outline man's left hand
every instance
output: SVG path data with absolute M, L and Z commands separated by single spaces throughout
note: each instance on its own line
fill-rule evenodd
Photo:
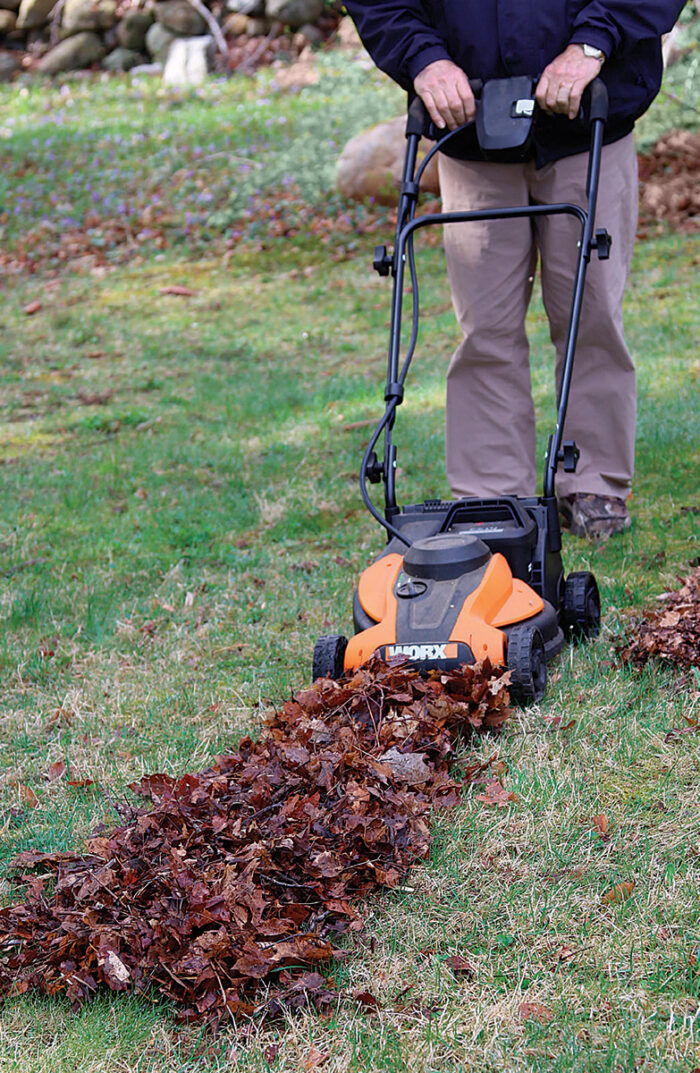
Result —
M 547 112 L 567 115 L 569 119 L 574 119 L 579 114 L 583 92 L 587 85 L 599 74 L 602 64 L 597 58 L 585 56 L 581 45 L 571 44 L 545 68 L 536 90 L 536 99 L 539 106 Z

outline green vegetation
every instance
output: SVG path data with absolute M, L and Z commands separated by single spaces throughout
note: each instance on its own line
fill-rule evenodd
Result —
M 245 224 L 233 257 L 211 220 L 184 221 L 196 180 L 172 178 L 191 167 L 195 144 L 203 146 L 216 195 L 207 212 L 229 212 L 230 151 L 271 170 L 257 188 L 263 201 L 287 172 L 312 203 L 329 186 L 334 148 L 309 149 L 348 136 L 401 100 L 383 81 L 337 56 L 322 58 L 322 81 L 290 97 L 269 89 L 270 72 L 180 99 L 123 81 L 70 83 L 71 109 L 63 127 L 51 122 L 60 90 L 29 89 L 25 97 L 0 92 L 4 185 L 25 166 L 37 200 L 4 217 L 5 249 L 19 251 L 54 185 L 85 229 L 85 181 L 101 181 L 101 195 L 152 201 L 160 166 L 165 245 L 136 241 L 128 262 L 108 270 L 85 259 L 59 275 L 19 273 L 2 283 L 0 474 L 3 508 L 0 524 L 0 750 L 0 856 L 5 863 L 20 849 L 74 847 L 96 822 L 116 823 L 112 803 L 144 772 L 197 770 L 258 725 L 260 711 L 308 682 L 312 644 L 320 633 L 350 628 L 353 582 L 383 542 L 360 503 L 355 474 L 369 428 L 356 426 L 380 414 L 389 290 L 369 269 L 375 236 L 344 231 L 337 254 L 333 209 L 321 231 L 275 240 Z M 344 993 L 371 990 L 383 1007 L 375 1015 L 345 1000 L 327 1021 L 308 1011 L 275 1026 L 243 1025 L 216 1038 L 175 1024 L 172 1010 L 153 1000 L 102 996 L 75 1016 L 63 1000 L 12 998 L 0 1014 L 0 1068 L 23 1073 L 116 1070 L 377 1071 L 688 1071 L 700 1065 L 698 734 L 669 735 L 696 707 L 699 683 L 653 665 L 640 674 L 616 665 L 612 645 L 629 613 L 674 583 L 698 557 L 696 307 L 691 303 L 698 253 L 690 239 L 667 235 L 639 247 L 626 306 L 629 339 L 640 364 L 639 465 L 630 533 L 598 549 L 567 538 L 567 568 L 593 568 L 604 592 L 605 625 L 598 641 L 560 657 L 545 704 L 518 713 L 502 737 L 465 744 L 466 752 L 496 758 L 503 782 L 519 799 L 503 809 L 486 806 L 467 788 L 463 808 L 437 819 L 434 849 L 399 891 L 378 896 L 369 908 L 366 934 L 332 975 Z M 441 417 L 444 369 L 456 336 L 439 249 L 429 245 L 420 252 L 424 329 L 409 393 L 396 426 L 403 498 L 444 494 Z M 535 390 L 542 436 L 551 421 L 551 356 L 540 303 L 530 315 Z M 141 93 L 147 142 L 129 139 L 126 101 Z M 224 103 L 240 104 L 275 123 L 222 124 Z M 118 174 L 110 176 L 96 150 L 120 137 Z M 602 904 L 604 892 L 630 880 L 636 887 L 623 903 Z M 60 245 L 55 234 L 38 253 L 39 268 L 49 269 Z M 167 158 L 153 160 L 154 137 L 175 132 Z M 455 974 L 447 962 L 454 953 L 468 958 L 474 972 Z M 44 172 L 48 151 L 62 154 L 53 181 Z M 63 758 L 69 772 L 51 781 L 49 767 Z M 160 293 L 172 285 L 191 289 L 191 297 Z M 592 823 L 600 814 L 610 822 L 605 838 Z M 282 139 L 280 115 L 299 136 Z M 35 122 L 38 101 L 46 104 L 46 123 Z M 115 240 L 114 261 L 124 260 L 126 246 Z M 268 151 L 252 149 L 269 129 Z

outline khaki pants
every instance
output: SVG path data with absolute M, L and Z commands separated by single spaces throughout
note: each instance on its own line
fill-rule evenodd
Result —
M 453 356 L 447 376 L 446 433 L 447 476 L 454 496 L 534 495 L 538 468 L 535 464 L 535 425 L 525 321 L 539 251 L 544 302 L 556 355 L 557 384 L 566 340 L 580 225 L 574 217 L 553 217 L 445 225 L 445 252 L 454 308 L 465 337 Z M 633 476 L 636 399 L 635 369 L 623 336 L 622 303 L 636 230 L 638 197 L 636 153 L 631 135 L 603 149 L 596 227 L 607 227 L 613 239 L 610 260 L 600 262 L 595 251 L 589 264 L 564 438 L 575 440 L 582 453 L 576 475 L 558 471 L 558 495 L 580 492 L 627 497 Z M 537 171 L 533 164 L 505 164 L 455 161 L 440 154 L 439 167 L 444 211 L 533 203 L 568 202 L 584 205 L 588 153 L 562 159 Z

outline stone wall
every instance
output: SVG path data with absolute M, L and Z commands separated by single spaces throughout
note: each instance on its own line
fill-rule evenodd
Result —
M 334 34 L 341 17 L 341 4 L 320 0 L 0 0 L 0 80 L 9 80 L 23 70 L 49 76 L 98 66 L 109 71 L 125 71 L 143 65 L 167 65 L 169 56 L 180 71 L 191 74 L 190 81 L 197 81 L 207 69 L 251 69 L 282 51 L 297 53 L 309 44 L 319 44 Z

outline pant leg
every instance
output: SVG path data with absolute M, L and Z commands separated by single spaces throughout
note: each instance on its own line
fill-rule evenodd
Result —
M 535 430 L 525 318 L 532 287 L 536 253 L 529 219 L 445 224 L 444 243 L 453 304 L 464 338 L 453 355 L 447 377 L 446 416 L 446 455 L 447 475 L 454 496 L 483 496 L 534 493 L 536 481 L 534 456 Z M 473 209 L 527 203 L 525 165 L 458 161 L 439 155 L 439 175 L 444 210 Z
M 576 474 L 558 472 L 557 490 L 560 495 L 569 495 L 578 491 L 627 498 L 633 477 L 636 412 L 636 382 L 634 365 L 624 339 L 622 305 L 636 231 L 638 195 L 636 153 L 632 134 L 623 139 L 603 148 L 596 227 L 606 227 L 613 239 L 609 261 L 599 261 L 595 252 L 588 267 L 565 432 L 565 438 L 574 440 L 582 452 Z M 558 382 L 565 347 L 580 226 L 574 218 L 561 216 L 538 219 L 535 228 L 542 266 L 543 298 L 556 351 Z M 531 200 L 538 202 L 568 201 L 585 205 L 585 185 L 589 154 L 577 154 L 528 173 Z

